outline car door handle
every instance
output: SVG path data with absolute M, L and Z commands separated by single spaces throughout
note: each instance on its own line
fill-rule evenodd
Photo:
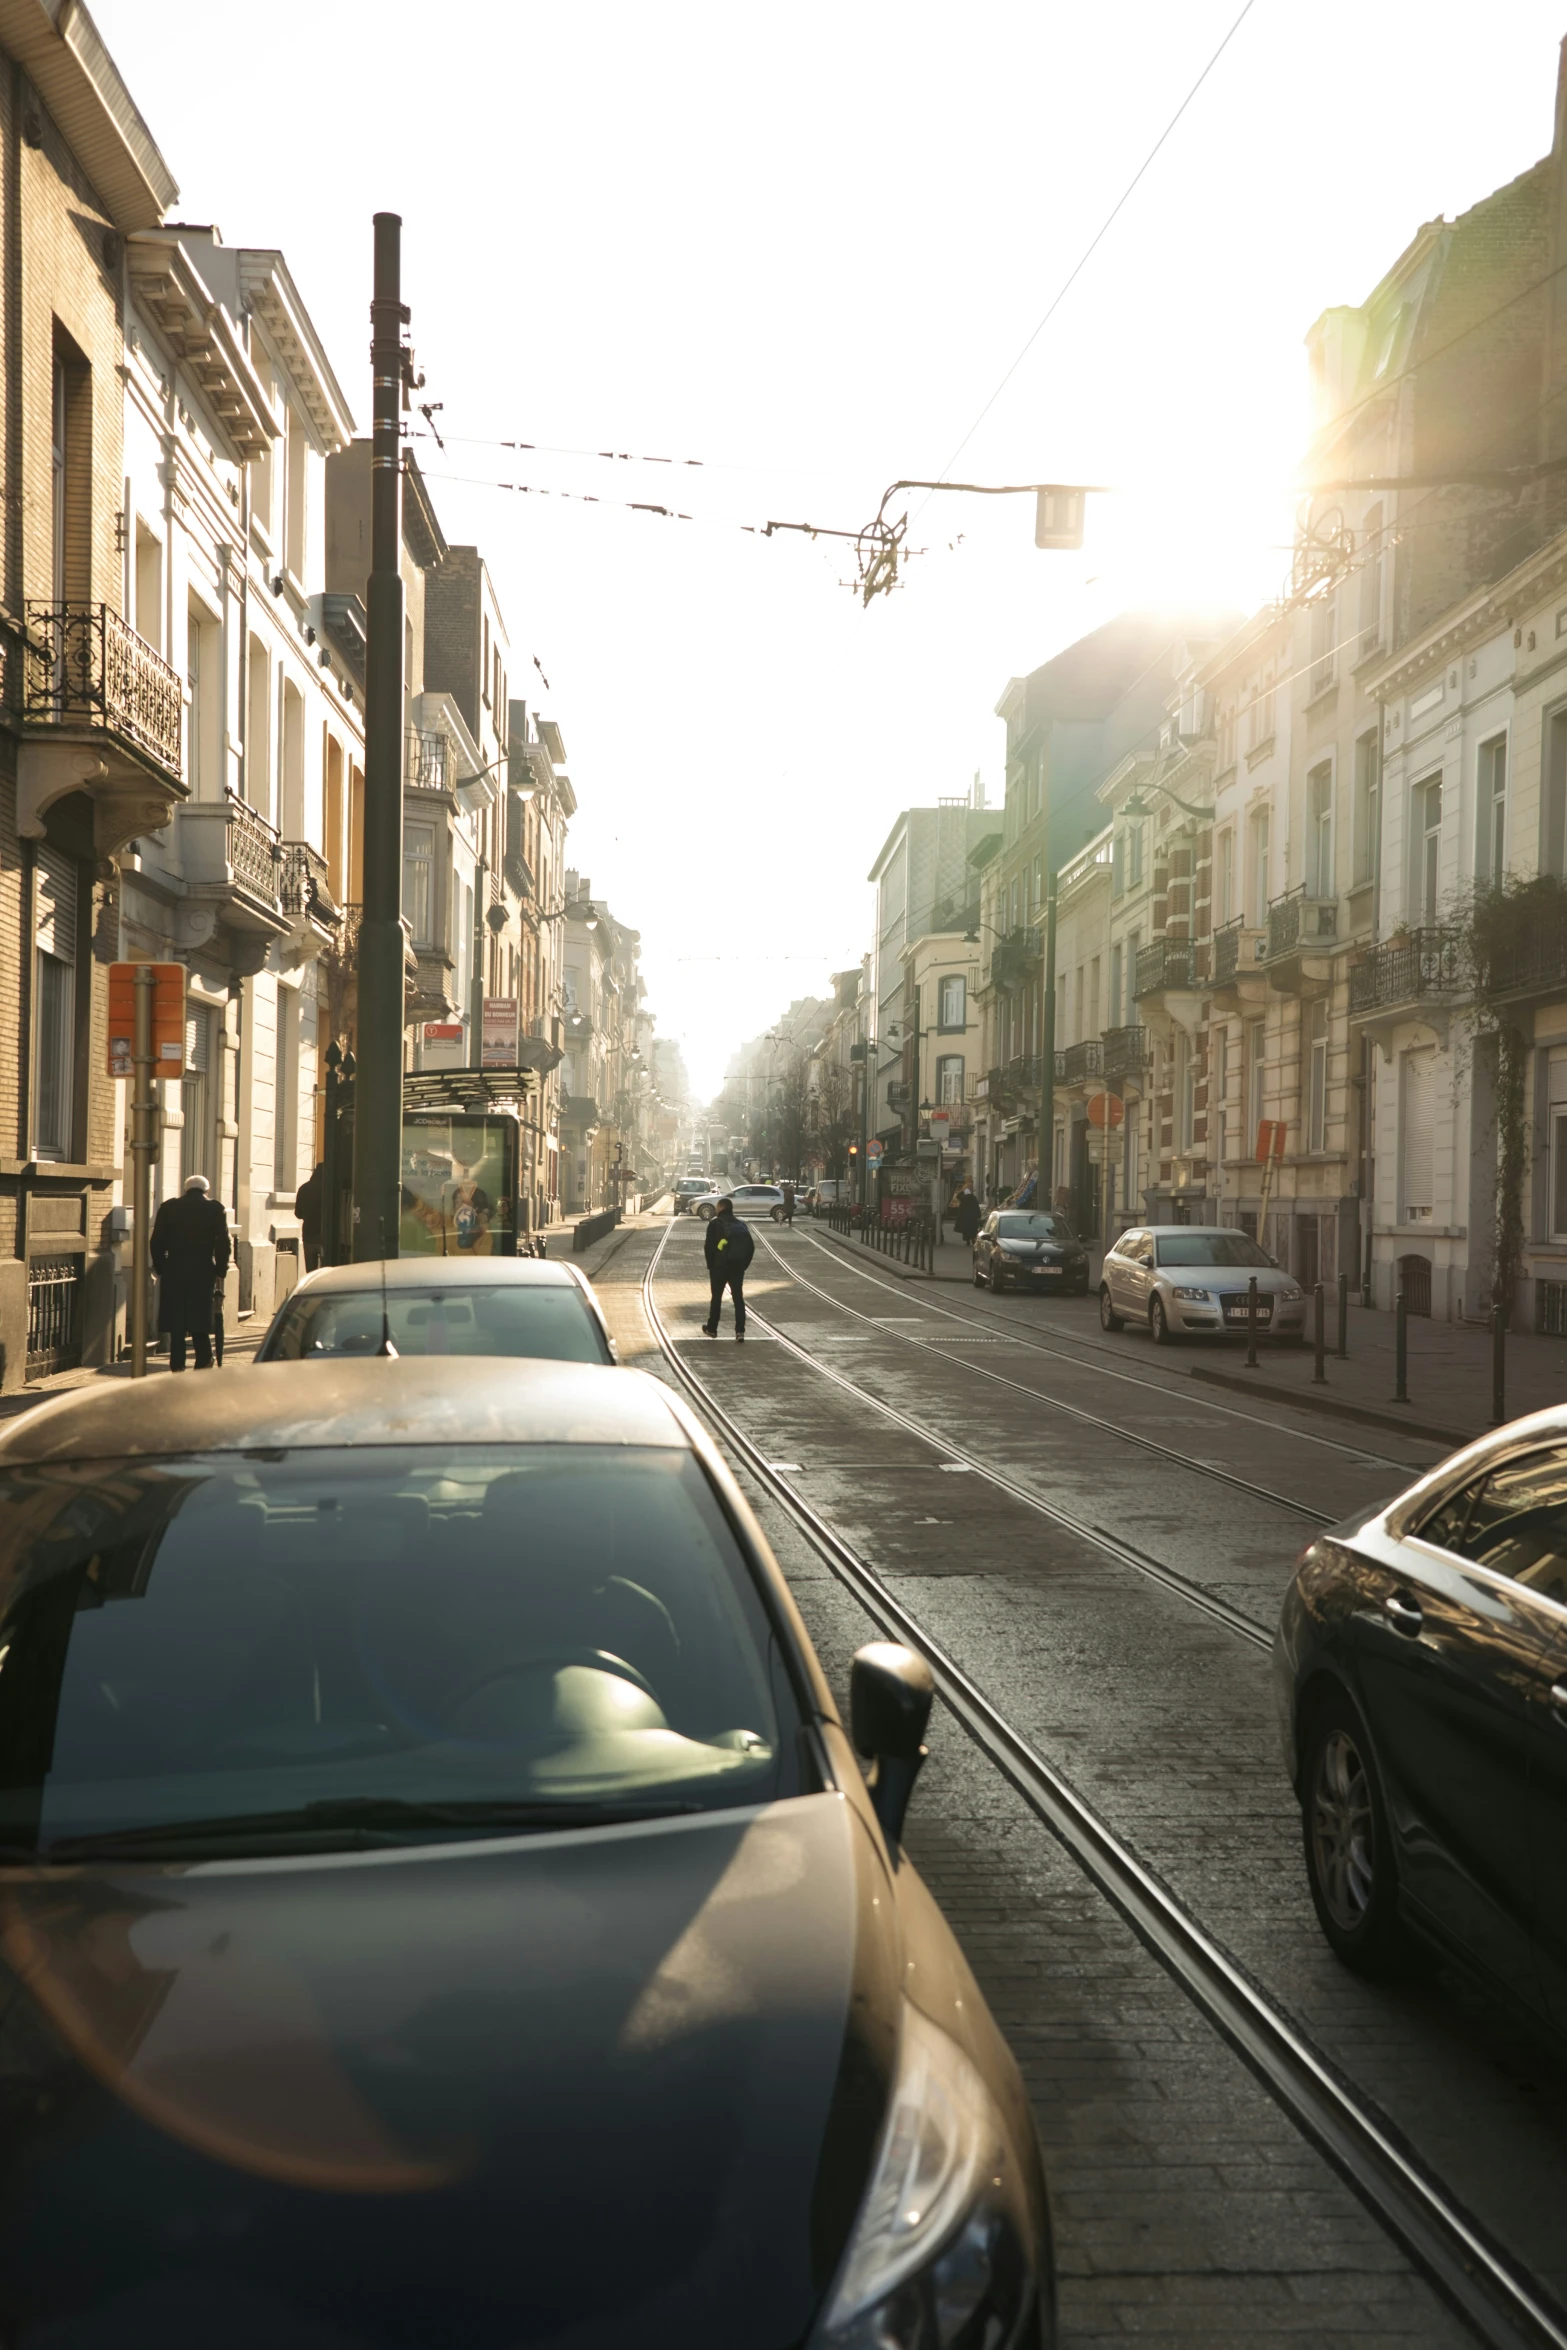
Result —
M 1551 1688 L 1549 1694 L 1550 1704 L 1554 1718 L 1560 1726 L 1567 1729 L 1567 1678 L 1557 1681 Z
M 1417 1635 L 1423 1627 L 1423 1610 L 1406 1592 L 1396 1591 L 1386 1595 L 1384 1602 L 1385 1612 L 1397 1630 L 1409 1636 Z

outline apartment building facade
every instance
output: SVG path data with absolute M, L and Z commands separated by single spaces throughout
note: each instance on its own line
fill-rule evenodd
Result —
M 364 767 L 362 682 L 328 640 L 323 605 L 327 463 L 352 435 L 347 405 L 281 253 L 224 246 L 215 227 L 142 230 L 126 240 L 124 589 L 139 635 L 167 655 L 182 680 L 186 795 L 167 828 L 147 834 L 121 864 L 121 952 L 187 967 L 185 1075 L 162 1086 L 162 1148 L 154 1170 L 154 1202 L 202 1173 L 231 1217 L 233 1309 L 267 1315 L 302 1271 L 293 1198 L 317 1158 L 316 1105 L 328 1032 L 322 956 L 341 952 L 347 915 L 348 830 Z
M 50 11 L 9 0 L 0 5 L 0 227 L 10 291 L 0 323 L 0 486 L 3 490 L 4 693 L 0 706 L 0 1352 L 0 1381 L 8 1392 L 70 1360 L 108 1361 L 123 1307 L 127 1230 L 117 1191 L 124 1089 L 106 1073 L 106 963 L 119 951 L 121 875 L 139 840 L 163 827 L 188 793 L 182 679 L 136 630 L 125 592 L 125 416 L 119 374 L 125 355 L 125 241 L 157 223 L 177 193 L 172 174 L 84 10 L 57 24 Z

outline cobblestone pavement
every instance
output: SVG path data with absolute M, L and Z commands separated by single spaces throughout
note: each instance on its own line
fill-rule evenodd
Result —
M 1132 2338 L 1174 2346 L 1206 2340 L 1448 2343 L 1467 2337 L 1398 2251 L 958 1727 L 939 1717 L 911 1823 L 910 1850 L 947 1912 L 1021 2064 L 1035 2104 L 1056 2201 L 1067 2344 Z M 694 1336 L 694 1366 L 772 1456 L 806 1464 L 796 1480 L 1032 1737 L 1114 1816 L 1117 1789 L 1138 1825 L 1165 1869 L 1186 1850 L 1192 1905 L 1226 1930 L 1250 1906 L 1255 1867 L 1236 1847 L 1259 1837 L 1275 1854 L 1262 1911 L 1284 1907 L 1313 1967 L 1319 1959 L 1298 1873 L 1298 1837 L 1261 1693 L 1263 1659 L 1156 1587 L 1117 1577 L 972 1474 L 958 1484 L 906 1433 L 853 1408 L 775 1342 L 713 1345 Z M 752 1492 L 839 1696 L 869 1621 L 764 1490 Z M 897 1370 L 890 1332 L 851 1342 L 856 1381 L 872 1368 L 907 1408 L 958 1410 L 971 1447 L 990 1407 L 945 1358 Z M 639 1296 L 652 1242 L 634 1239 L 604 1269 L 598 1284 L 624 1359 L 662 1372 Z M 748 1289 L 769 1322 L 821 1320 L 820 1351 L 843 1368 L 848 1350 L 826 1344 L 835 1310 L 794 1287 L 762 1248 Z M 684 1338 L 706 1306 L 698 1259 L 678 1226 L 660 1272 L 661 1309 Z M 1205 1822 L 1249 1741 L 1260 1757 L 1242 1770 L 1238 1815 L 1217 1863 L 1207 1856 Z M 1138 1693 L 1132 1705 L 1108 1687 L 1124 1674 Z M 1013 1426 L 1012 1469 L 1026 1450 Z

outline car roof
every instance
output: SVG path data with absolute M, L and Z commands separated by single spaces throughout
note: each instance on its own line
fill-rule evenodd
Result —
M 26 1463 L 384 1444 L 583 1444 L 685 1448 L 691 1443 L 675 1400 L 662 1383 L 643 1373 L 537 1359 L 439 1356 L 340 1360 L 306 1367 L 290 1362 L 155 1377 L 150 1384 L 116 1376 L 52 1399 L 5 1425 L 0 1435 L 0 1472 Z
M 389 1292 L 435 1286 L 576 1286 L 577 1270 L 564 1262 L 523 1257 L 411 1256 L 396 1259 L 368 1261 L 318 1268 L 303 1277 L 289 1296 L 302 1293 L 379 1291 L 383 1281 Z

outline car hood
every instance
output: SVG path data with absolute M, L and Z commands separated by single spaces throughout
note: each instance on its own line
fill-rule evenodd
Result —
M 826 1794 L 690 1821 L 507 1842 L 273 1862 L 7 1876 L 1 1882 L 0 2141 L 8 2150 L 0 2219 L 0 2304 L 9 2338 L 41 2350 L 140 2350 L 201 2337 L 237 2350 L 365 2350 L 373 2343 L 604 2350 L 633 2341 L 762 2350 L 800 2343 L 836 2265 L 868 2171 L 893 2060 L 901 1961 L 888 1882 L 878 1849 L 852 1803 Z

